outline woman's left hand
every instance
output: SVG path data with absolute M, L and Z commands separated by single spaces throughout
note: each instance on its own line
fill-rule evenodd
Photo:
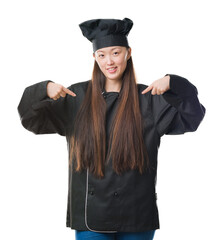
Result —
M 170 76 L 168 75 L 166 76 L 161 78 L 155 81 L 140 93 L 144 94 L 150 91 L 151 90 L 152 90 L 151 93 L 153 95 L 157 95 L 155 94 L 159 95 L 162 94 L 168 90 L 170 89 Z

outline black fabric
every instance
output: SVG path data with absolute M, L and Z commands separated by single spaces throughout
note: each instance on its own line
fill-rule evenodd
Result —
M 115 19 L 94 19 L 83 22 L 79 25 L 83 35 L 90 41 L 91 41 L 93 45 L 93 49 L 94 53 L 98 49 L 111 46 L 124 46 L 129 47 L 127 37 L 133 25 L 133 21 L 128 18 L 124 18 L 123 20 Z
M 157 158 L 161 137 L 165 134 L 169 135 L 178 134 L 183 134 L 187 132 L 192 132 L 197 129 L 205 115 L 206 109 L 199 101 L 196 87 L 186 79 L 177 75 L 169 74 L 170 78 L 170 89 L 161 95 L 152 95 L 150 91 L 144 95 L 140 93 L 149 86 L 137 83 L 140 109 L 144 125 L 144 140 L 149 157 L 151 169 L 142 175 L 136 170 L 131 170 L 126 172 L 120 176 L 115 173 L 112 167 L 112 159 L 109 160 L 109 164 L 105 166 L 105 176 L 102 180 L 96 179 L 87 169 L 80 173 L 69 171 L 67 210 L 66 226 L 78 230 L 92 230 L 98 232 L 138 232 L 159 229 L 159 217 L 157 205 L 156 183 L 157 169 Z M 18 109 L 22 124 L 28 130 L 36 134 L 58 133 L 63 136 L 68 136 L 70 128 L 73 124 L 78 111 L 84 99 L 88 85 L 91 80 L 83 82 L 75 83 L 68 88 L 76 94 L 76 98 L 68 95 L 55 101 L 48 98 L 46 88 L 48 80 L 33 85 L 26 88 L 19 104 Z M 110 133 L 109 130 L 117 109 L 119 102 L 118 100 L 119 92 L 107 92 L 105 90 L 103 95 L 107 105 L 106 122 L 106 133 L 108 138 Z M 41 152 L 41 144 L 37 147 Z M 168 157 L 171 157 L 171 151 Z
M 97 39 L 95 39 L 92 41 L 93 45 L 93 50 L 94 52 L 99 49 L 110 46 L 124 46 L 128 47 L 128 41 L 126 37 L 122 35 L 110 35 Z

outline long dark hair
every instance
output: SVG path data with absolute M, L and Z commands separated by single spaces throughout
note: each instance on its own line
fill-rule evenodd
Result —
M 139 106 L 138 89 L 132 60 L 131 56 L 127 62 L 126 68 L 122 77 L 122 86 L 119 94 L 118 101 L 119 101 L 115 116 L 112 123 L 111 130 L 108 143 L 109 151 L 106 150 L 106 131 L 105 127 L 106 115 L 106 102 L 102 94 L 106 79 L 95 60 L 94 65 L 92 78 L 89 82 L 85 97 L 79 110 L 76 117 L 73 130 L 68 142 L 69 150 L 69 163 L 75 165 L 72 165 L 76 171 L 81 171 L 89 167 L 89 171 L 95 175 L 93 176 L 100 178 L 104 177 L 104 169 L 105 165 L 111 157 L 114 171 L 119 175 L 123 172 L 131 169 L 132 170 L 137 168 L 141 174 L 148 164 L 149 161 L 143 138 L 143 123 Z

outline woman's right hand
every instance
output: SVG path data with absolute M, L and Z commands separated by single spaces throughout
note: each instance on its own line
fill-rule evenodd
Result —
M 53 99 L 56 100 L 60 98 L 61 97 L 65 97 L 67 93 L 68 94 L 74 97 L 75 96 L 77 95 L 70 90 L 66 88 L 59 84 L 51 82 L 50 81 L 47 85 L 47 93 L 48 97 Z

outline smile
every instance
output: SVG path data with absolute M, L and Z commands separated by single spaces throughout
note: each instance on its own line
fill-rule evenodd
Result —
M 115 73 L 117 71 L 117 67 L 110 67 L 112 68 L 108 68 L 107 71 L 110 73 Z

